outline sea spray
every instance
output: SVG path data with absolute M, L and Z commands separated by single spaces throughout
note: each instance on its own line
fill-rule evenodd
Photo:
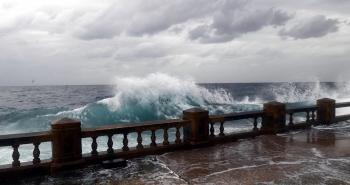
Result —
M 192 80 L 186 80 L 177 78 L 161 73 L 149 74 L 146 78 L 130 77 L 117 77 L 115 80 L 115 96 L 101 100 L 72 111 L 65 111 L 57 114 L 61 117 L 69 117 L 81 120 L 85 124 L 89 126 L 95 126 L 114 123 L 123 123 L 156 120 L 171 119 L 180 117 L 183 110 L 193 107 L 201 107 L 208 110 L 213 114 L 217 114 L 245 110 L 255 110 L 260 108 L 259 105 L 249 103 L 246 99 L 242 102 L 235 101 L 232 95 L 227 91 L 221 88 L 210 90 L 200 86 Z
M 270 85 L 271 87 L 271 92 L 274 96 L 274 100 L 287 103 L 296 103 L 301 102 L 314 104 L 317 99 L 324 98 L 330 98 L 335 99 L 339 102 L 349 100 L 350 96 L 350 83 L 327 83 L 317 82 L 295 83 L 290 82 L 286 83 L 279 83 Z
M 337 83 L 331 83 L 313 82 L 311 83 L 284 83 L 272 84 L 271 87 L 272 91 L 271 91 L 274 96 L 274 100 L 281 102 L 287 103 L 287 107 L 296 107 L 306 105 L 315 105 L 317 99 L 325 98 L 329 98 L 334 99 L 338 102 L 350 102 L 350 83 L 341 82 Z M 336 109 L 336 114 L 341 115 L 350 114 L 350 107 Z

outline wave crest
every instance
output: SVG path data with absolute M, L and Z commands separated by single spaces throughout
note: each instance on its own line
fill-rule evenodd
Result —
M 249 104 L 248 100 L 241 102 L 239 107 L 230 93 L 221 88 L 213 90 L 209 90 L 196 84 L 192 79 L 182 79 L 160 73 L 155 73 L 149 75 L 144 78 L 132 77 L 119 77 L 115 78 L 115 96 L 101 100 L 95 103 L 89 104 L 82 108 L 62 113 L 61 116 L 67 116 L 79 119 L 86 123 L 103 124 L 115 122 L 134 122 L 152 120 L 169 119 L 179 117 L 182 111 L 195 106 L 204 108 L 215 114 L 243 110 L 242 102 L 248 105 L 243 109 L 258 109 L 259 105 Z

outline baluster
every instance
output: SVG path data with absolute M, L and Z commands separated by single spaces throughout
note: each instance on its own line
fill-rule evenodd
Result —
M 156 147 L 157 146 L 156 141 L 155 129 L 150 130 L 152 131 L 151 138 L 151 142 L 150 146 L 152 147 Z
M 33 156 L 34 157 L 32 162 L 34 163 L 32 164 L 39 164 L 41 161 L 40 156 L 40 152 L 39 148 L 40 142 L 34 142 L 33 145 L 34 145 Z
M 125 151 L 129 151 L 128 142 L 128 138 L 127 137 L 128 133 L 126 132 L 124 133 L 123 134 L 123 146 L 122 150 Z
M 113 146 L 113 142 L 112 138 L 113 134 L 109 134 L 108 136 L 108 140 L 107 145 L 108 146 L 107 153 L 109 154 L 113 154 L 114 153 Z
M 183 141 L 181 141 L 180 126 L 176 126 L 176 138 L 175 143 L 177 144 L 179 144 Z
M 167 146 L 168 144 L 169 146 L 168 135 L 168 128 L 164 128 L 164 135 L 163 133 L 164 138 L 163 145 Z
M 254 126 L 253 131 L 256 132 L 258 131 L 257 125 L 258 123 L 258 117 L 254 117 L 254 121 L 253 124 Z
M 309 123 L 310 123 L 310 112 L 309 111 L 305 112 L 307 113 L 306 118 L 306 122 Z
M 221 121 L 220 124 L 220 132 L 219 136 L 224 136 L 225 135 L 224 132 L 224 125 L 223 127 L 224 121 Z
M 137 149 L 143 149 L 144 148 L 142 144 L 142 131 L 138 131 L 137 133 L 138 133 L 137 141 L 138 145 L 137 143 Z
M 293 122 L 293 113 L 290 113 L 289 116 L 289 127 L 293 127 L 294 123 Z
M 14 167 L 18 167 L 20 166 L 20 162 L 19 160 L 20 154 L 18 150 L 19 146 L 19 144 L 14 144 L 12 145 L 13 149 L 13 153 L 12 156 L 13 160 L 12 165 Z
M 92 142 L 91 146 L 92 152 L 91 150 L 91 155 L 95 156 L 98 155 L 97 149 L 98 145 L 97 142 L 97 136 L 92 136 Z
M 214 122 L 210 122 L 210 136 L 212 137 L 216 136 L 214 134 L 215 129 L 214 131 Z
M 313 110 L 312 113 L 311 118 L 313 124 L 315 121 L 315 110 Z

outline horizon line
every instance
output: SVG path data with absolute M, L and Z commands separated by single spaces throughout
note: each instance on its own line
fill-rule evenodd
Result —
M 271 83 L 269 84 L 278 83 L 348 83 L 344 81 L 278 81 L 276 82 L 201 82 L 195 83 L 200 85 L 205 84 L 266 84 Z M 116 84 L 104 84 L 100 83 L 102 84 L 39 84 L 21 85 L 0 85 L 0 87 L 35 87 L 54 86 L 113 86 Z

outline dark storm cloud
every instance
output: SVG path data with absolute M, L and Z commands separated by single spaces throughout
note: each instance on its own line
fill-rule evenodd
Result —
M 278 26 L 282 25 L 292 18 L 292 15 L 282 10 L 272 8 L 268 9 L 264 9 L 250 10 L 245 9 L 241 10 L 226 10 L 219 12 L 214 16 L 211 24 L 201 25 L 195 28 L 189 32 L 189 38 L 193 40 L 198 40 L 202 42 L 207 42 L 211 43 L 220 42 L 225 42 L 230 41 L 235 38 L 247 33 L 257 31 L 267 26 Z
M 87 40 L 100 39 L 107 39 L 123 33 L 134 36 L 151 35 L 155 34 L 161 31 L 165 30 L 174 25 L 185 22 L 190 19 L 195 19 L 207 14 L 218 8 L 227 5 L 229 1 L 221 0 L 215 0 L 211 1 L 203 0 L 180 0 L 176 1 L 170 0 L 165 1 L 163 0 L 158 0 L 145 3 L 142 1 L 133 1 L 129 3 L 119 4 L 121 3 L 115 3 L 100 13 L 97 17 L 83 25 L 79 32 L 75 33 L 79 38 Z M 229 3 L 232 4 L 237 4 L 238 1 L 234 1 L 237 3 Z
M 336 19 L 331 19 L 327 18 L 323 15 L 319 15 L 311 18 L 292 27 L 288 29 L 283 29 L 278 33 L 282 36 L 288 36 L 296 39 L 300 39 L 315 38 L 322 37 L 330 33 L 332 33 L 338 31 L 338 25 L 339 21 Z
M 159 0 L 144 4 L 140 1 L 134 1 L 123 6 L 117 3 L 115 3 L 101 12 L 93 19 L 84 24 L 75 35 L 81 39 L 87 40 L 102 39 L 109 39 L 121 34 L 126 34 L 132 36 L 139 37 L 145 35 L 153 35 L 166 30 L 173 26 L 191 21 L 210 19 L 211 23 L 198 25 L 189 32 L 189 38 L 192 40 L 198 40 L 204 42 L 227 42 L 243 34 L 260 30 L 266 26 L 277 26 L 282 25 L 292 18 L 292 15 L 282 10 L 274 8 L 257 8 L 252 5 L 251 1 L 245 0 L 215 0 L 211 1 L 203 0 L 194 0 L 162 1 Z
M 172 26 L 183 23 L 190 20 L 202 19 L 208 17 L 212 17 L 215 12 L 226 12 L 233 11 L 242 7 L 251 1 L 245 0 L 237 0 L 233 1 L 229 0 L 179 0 L 175 1 L 171 0 L 163 1 L 165 0 L 157 0 L 150 3 L 143 3 L 143 1 L 135 1 L 123 5 L 115 3 L 103 11 L 92 20 L 83 25 L 75 35 L 80 38 L 85 40 L 104 39 L 108 39 L 121 34 L 124 33 L 128 35 L 135 36 L 152 35 L 168 29 Z
M 220 8 L 220 4 L 221 2 L 216 0 L 209 4 L 207 0 L 182 0 L 180 1 L 169 1 L 165 3 L 163 2 L 160 4 L 150 7 L 146 9 L 143 9 L 145 14 L 135 16 L 131 22 L 126 30 L 128 34 L 136 36 L 140 36 L 146 34 L 154 34 L 167 29 L 172 26 L 180 23 L 185 22 L 190 19 L 195 19 L 204 15 L 216 8 Z M 198 6 L 199 3 L 202 6 Z

